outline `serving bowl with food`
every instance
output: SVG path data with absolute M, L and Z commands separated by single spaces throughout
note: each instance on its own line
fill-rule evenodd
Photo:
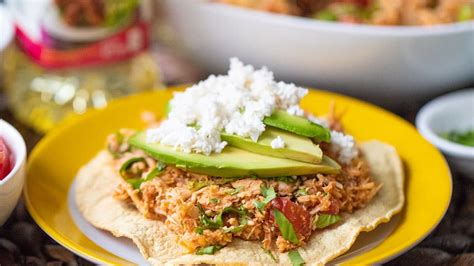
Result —
M 12 126 L 3 120 L 0 119 L 0 226 L 4 223 L 18 202 L 23 187 L 25 176 L 26 148 L 24 141 L 19 132 Z
M 246 8 L 276 13 L 306 17 L 317 20 L 357 24 L 386 25 L 431 25 L 460 22 L 466 21 L 474 19 L 474 12 L 473 14 L 474 2 L 467 0 L 443 0 L 437 1 L 415 0 L 308 0 L 298 0 L 294 1 L 284 0 L 257 0 L 253 1 L 241 0 L 215 0 L 215 2 L 224 3 Z
M 135 11 L 140 1 L 134 0 L 110 1 L 111 0 L 85 1 L 55 0 L 47 5 L 47 11 L 42 19 L 43 34 L 45 38 L 54 38 L 78 42 L 86 42 L 99 40 L 111 36 L 132 23 L 135 15 Z
M 226 68 L 225 59 L 235 55 L 252 64 L 269 66 L 278 78 L 295 81 L 299 84 L 311 85 L 368 99 L 391 107 L 400 106 L 400 101 L 408 102 L 424 99 L 450 89 L 463 87 L 474 82 L 473 58 L 474 24 L 472 20 L 457 22 L 457 13 L 465 9 L 461 4 L 467 1 L 459 1 L 459 9 L 453 8 L 450 14 L 444 6 L 408 11 L 406 5 L 397 5 L 398 1 L 378 1 L 389 5 L 394 4 L 392 13 L 395 18 L 389 25 L 378 25 L 373 18 L 360 24 L 339 23 L 317 19 L 266 12 L 212 1 L 165 0 L 163 4 L 170 24 L 174 29 L 178 42 L 189 56 L 202 67 L 212 73 L 223 73 Z M 291 1 L 226 1 L 235 3 L 245 2 L 251 5 L 274 2 L 285 3 Z M 382 15 L 391 11 L 384 9 L 374 9 L 373 15 Z M 423 25 L 431 21 L 435 24 L 436 18 L 444 23 L 429 26 Z M 441 15 L 447 12 L 451 15 Z
M 118 101 L 101 111 L 92 112 L 78 120 L 69 122 L 47 136 L 32 153 L 28 171 L 44 178 L 42 183 L 29 175 L 25 193 L 26 204 L 33 217 L 44 230 L 62 244 L 81 255 L 100 263 L 124 263 L 125 258 L 137 263 L 142 261 L 130 259 L 130 246 L 120 238 L 103 240 L 103 231 L 92 230 L 90 225 L 111 232 L 113 236 L 130 238 L 147 262 L 153 264 L 211 263 L 272 264 L 321 264 L 332 260 L 350 249 L 360 234 L 379 234 L 374 229 L 389 221 L 394 227 L 377 242 L 359 242 L 365 251 L 343 259 L 348 262 L 376 263 L 386 260 L 402 252 L 425 236 L 438 223 L 447 207 L 451 192 L 449 172 L 441 156 L 405 122 L 375 107 L 333 94 L 309 91 L 290 83 L 277 82 L 267 68 L 256 69 L 233 58 L 227 75 L 213 76 L 181 91 L 145 94 Z M 428 193 L 437 195 L 438 204 L 430 205 L 428 215 L 419 216 L 418 208 L 426 208 L 423 197 L 406 208 L 399 225 L 393 217 L 402 210 L 406 198 L 420 197 Z M 60 169 L 49 169 L 50 157 L 67 151 L 69 155 Z M 411 153 L 413 147 L 430 155 L 430 162 L 436 161 L 436 169 L 422 167 L 429 162 Z M 330 108 L 332 101 L 347 111 L 344 115 Z M 410 189 L 404 190 L 405 174 L 409 175 Z M 79 136 L 89 140 L 79 144 L 75 139 Z M 422 177 L 427 174 L 433 175 L 429 183 Z M 417 220 L 416 225 L 406 224 L 407 220 Z M 84 133 L 83 128 L 94 128 L 93 132 Z M 46 186 L 45 182 L 56 182 L 57 186 Z M 50 209 L 59 200 L 64 203 Z M 407 136 L 401 143 L 400 134 Z
M 447 94 L 437 98 L 430 102 L 421 109 L 417 116 L 416 123 L 417 127 L 422 135 L 445 154 L 453 170 L 459 172 L 468 177 L 474 178 L 474 120 L 473 116 L 474 112 L 474 89 L 467 89 Z

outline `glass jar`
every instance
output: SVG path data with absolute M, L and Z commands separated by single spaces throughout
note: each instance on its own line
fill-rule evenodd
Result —
M 66 118 L 84 113 L 88 108 L 103 108 L 112 99 L 135 93 L 162 87 L 158 68 L 149 51 L 150 26 L 153 15 L 149 13 L 150 0 L 126 0 L 119 2 L 103 0 L 91 1 L 47 0 L 37 0 L 34 6 L 23 0 L 7 1 L 16 23 L 16 44 L 7 49 L 3 63 L 5 91 L 13 114 L 22 122 L 40 132 L 45 133 L 51 129 L 59 122 Z
M 40 132 L 45 133 L 51 129 L 63 119 L 76 114 L 82 114 L 89 108 L 103 108 L 112 99 L 138 92 L 159 88 L 161 84 L 156 64 L 148 52 L 144 52 L 128 60 L 106 65 L 83 68 L 70 68 L 54 70 L 48 70 L 36 64 L 17 47 L 13 46 L 6 51 L 4 63 L 4 83 L 11 110 L 20 121 Z

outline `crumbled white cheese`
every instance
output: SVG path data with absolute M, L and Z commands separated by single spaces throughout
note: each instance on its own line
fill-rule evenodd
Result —
M 323 117 L 317 117 L 311 114 L 310 113 L 307 117 L 307 119 L 314 123 L 318 124 L 326 128 L 329 128 L 329 123 L 327 119 Z
M 358 154 L 358 150 L 353 136 L 344 134 L 344 133 L 332 130 L 331 133 L 331 143 L 330 147 L 339 154 L 338 161 L 344 164 L 349 164 Z
M 271 145 L 272 149 L 280 149 L 285 147 L 285 143 L 283 139 L 279 136 L 276 137 L 276 138 L 272 140 Z
M 290 106 L 287 110 L 287 114 L 288 113 L 291 115 L 300 116 L 304 116 L 304 114 L 305 114 L 303 109 L 298 105 L 292 105 L 294 106 Z
M 294 85 L 275 81 L 273 73 L 264 67 L 256 71 L 251 65 L 245 65 L 236 58 L 231 58 L 230 63 L 230 68 L 227 75 L 216 76 L 212 75 L 206 80 L 202 81 L 183 92 L 176 93 L 170 102 L 171 110 L 168 115 L 168 119 L 162 122 L 158 128 L 150 129 L 147 133 L 147 142 L 159 142 L 163 144 L 172 146 L 176 149 L 188 152 L 202 153 L 208 155 L 213 152 L 220 153 L 227 143 L 220 140 L 220 132 L 224 132 L 250 138 L 256 142 L 265 128 L 263 121 L 264 117 L 270 116 L 274 109 L 282 109 L 297 115 L 303 115 L 304 113 L 299 106 L 300 100 L 307 94 L 308 90 Z

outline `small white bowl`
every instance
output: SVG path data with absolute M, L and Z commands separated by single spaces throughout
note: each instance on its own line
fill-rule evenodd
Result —
M 472 58 L 474 58 L 474 21 L 432 26 L 384 26 L 358 25 L 328 22 L 305 18 L 275 14 L 240 8 L 207 0 L 162 0 L 163 8 L 178 43 L 192 60 L 208 73 L 224 73 L 228 66 L 228 58 L 236 56 L 245 62 L 258 67 L 263 65 L 268 66 L 279 80 L 285 80 L 312 87 L 336 91 L 370 100 L 395 109 L 400 108 L 400 103 L 426 99 L 454 88 L 462 88 L 474 83 L 474 71 Z
M 26 146 L 22 137 L 18 131 L 12 126 L 3 120 L 0 119 L 0 137 L 2 137 L 13 155 L 14 159 L 14 166 L 10 173 L 2 180 L 0 180 L 0 227 L 6 221 L 15 207 L 20 197 L 24 182 L 25 176 Z
M 455 92 L 442 96 L 430 102 L 421 109 L 416 118 L 416 124 L 419 131 L 425 138 L 441 150 L 447 158 L 452 170 L 457 171 L 470 178 L 474 178 L 474 147 L 471 147 L 455 143 L 442 138 L 439 134 L 454 130 L 461 131 L 474 129 L 474 88 Z

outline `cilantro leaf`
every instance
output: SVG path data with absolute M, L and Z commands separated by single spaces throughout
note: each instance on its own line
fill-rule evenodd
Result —
M 211 255 L 218 251 L 219 250 L 223 248 L 223 246 L 217 245 L 212 245 L 214 246 L 209 246 L 198 249 L 196 252 L 197 255 Z
M 306 187 L 303 187 L 299 188 L 296 192 L 295 196 L 300 197 L 298 196 L 303 196 L 308 195 L 308 188 Z
M 290 260 L 293 266 L 301 266 L 305 264 L 305 262 L 297 250 L 290 250 L 288 254 Z
M 261 187 L 261 192 L 264 197 L 265 197 L 264 202 L 268 203 L 269 202 L 275 198 L 276 198 L 276 193 L 273 187 L 270 187 L 268 188 L 264 186 Z
M 234 189 L 229 190 L 227 193 L 227 194 L 231 195 L 235 195 L 239 193 L 244 187 L 243 186 L 239 186 Z
M 208 201 L 210 201 L 210 203 L 217 204 L 220 202 L 220 199 L 216 198 L 212 198 Z
M 287 219 L 283 213 L 282 213 L 277 209 L 273 209 L 273 215 L 283 238 L 289 241 L 294 244 L 298 244 L 299 242 L 297 235 L 292 223 Z
M 211 184 L 207 181 L 193 181 L 189 183 L 188 188 L 192 190 L 193 191 L 197 191 L 205 187 L 210 185 Z
M 278 263 L 279 261 L 271 251 L 266 249 L 262 247 L 261 247 L 265 253 L 269 255 L 275 263 Z
M 318 218 L 315 222 L 317 228 L 321 229 L 329 226 L 336 223 L 341 220 L 341 217 L 338 215 L 324 214 L 320 214 Z
M 268 188 L 264 186 L 261 186 L 261 192 L 264 197 L 265 197 L 264 200 L 260 201 L 255 201 L 253 202 L 255 207 L 260 211 L 263 211 L 266 205 L 274 199 L 276 198 L 276 193 L 273 187 L 270 187 Z
M 256 208 L 261 212 L 262 212 L 266 205 L 267 204 L 262 201 L 258 201 L 254 200 L 253 203 Z
M 198 204 L 197 206 L 199 210 L 200 216 L 199 214 L 200 220 L 200 224 L 201 226 L 196 229 L 196 232 L 202 234 L 203 230 L 206 229 L 217 229 L 222 227 L 223 225 L 222 221 L 219 221 L 222 223 L 220 223 L 217 221 L 215 221 L 206 215 L 204 210 L 201 205 L 202 204 Z

